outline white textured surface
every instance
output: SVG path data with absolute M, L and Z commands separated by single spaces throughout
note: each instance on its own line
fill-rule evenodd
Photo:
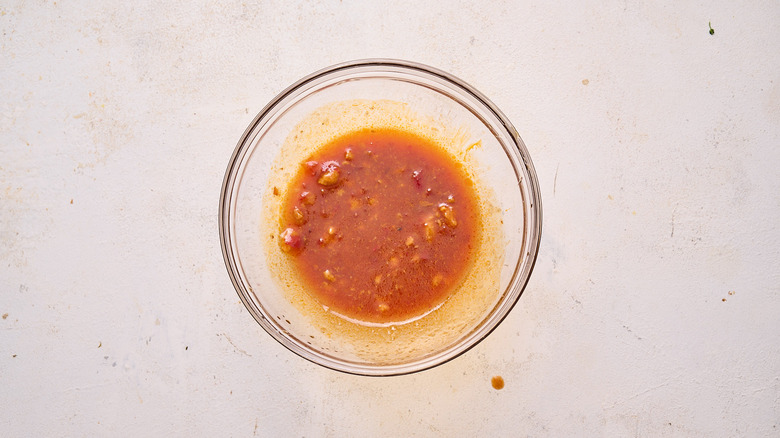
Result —
M 780 7 L 777 2 L 673 2 L 595 1 L 558 7 L 524 2 L 337 2 L 248 4 L 206 0 L 193 2 L 4 2 L 0 7 L 0 301 L 0 385 L 0 427 L 4 436 L 355 436 L 780 436 Z M 269 99 L 299 77 L 336 62 L 365 57 L 397 57 L 430 64 L 462 77 L 490 97 L 512 119 L 534 158 L 543 193 L 545 228 L 536 271 L 519 305 L 491 337 L 457 360 L 421 374 L 392 378 L 360 378 L 321 369 L 293 355 L 267 336 L 243 309 L 226 275 L 218 243 L 217 202 L 225 165 L 242 131 Z M 503 375 L 507 386 L 498 392 L 489 385 L 491 375 Z

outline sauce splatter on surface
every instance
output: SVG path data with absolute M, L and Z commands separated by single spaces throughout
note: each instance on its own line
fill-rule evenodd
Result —
M 494 389 L 499 390 L 503 389 L 505 384 L 504 379 L 500 376 L 495 376 L 491 378 L 491 384 Z

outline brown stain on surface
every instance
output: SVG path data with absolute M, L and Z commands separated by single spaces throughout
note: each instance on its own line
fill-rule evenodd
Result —
M 84 131 L 90 133 L 92 138 L 88 153 L 83 162 L 79 162 L 74 171 L 79 173 L 97 166 L 105 164 L 111 155 L 133 139 L 135 135 L 132 123 L 126 117 L 126 110 L 109 95 L 103 96 L 89 91 L 90 102 L 89 111 L 78 114 L 73 117 Z
M 503 389 L 505 384 L 504 379 L 500 376 L 495 376 L 491 378 L 491 384 L 494 389 L 499 390 Z

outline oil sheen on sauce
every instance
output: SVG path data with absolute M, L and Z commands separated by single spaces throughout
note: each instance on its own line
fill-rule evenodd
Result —
M 458 161 L 437 145 L 421 137 L 396 129 L 372 130 L 367 129 L 348 134 L 325 145 L 301 164 L 298 173 L 290 182 L 282 207 L 279 241 L 311 295 L 329 310 L 354 321 L 373 323 L 403 322 L 424 315 L 441 305 L 458 285 L 473 262 L 473 254 L 481 228 L 474 185 Z

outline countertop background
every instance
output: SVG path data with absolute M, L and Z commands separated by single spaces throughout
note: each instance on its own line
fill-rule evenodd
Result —
M 0 423 L 3 436 L 260 436 L 264 437 L 529 436 L 780 437 L 780 6 L 776 1 L 655 2 L 589 1 L 557 5 L 548 2 L 272 1 L 259 3 L 201 1 L 3 1 L 0 8 Z M 301 76 L 335 63 L 366 57 L 404 58 L 442 68 L 470 83 L 494 101 L 516 125 L 534 160 L 543 193 L 544 231 L 537 266 L 524 295 L 506 321 L 486 340 L 455 361 L 419 374 L 389 378 L 355 377 L 320 368 L 290 353 L 268 336 L 243 308 L 227 276 L 219 246 L 217 220 L 219 190 L 228 160 L 244 128 L 270 99 Z M 502 375 L 506 388 L 493 390 L 490 378 Z

